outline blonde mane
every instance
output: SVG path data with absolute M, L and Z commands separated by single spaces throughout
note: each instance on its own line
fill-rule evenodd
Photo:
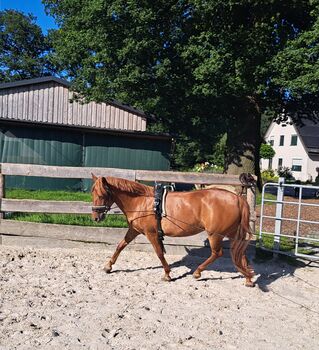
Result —
M 135 182 L 120 178 L 111 177 L 107 177 L 106 179 L 109 186 L 117 189 L 124 192 L 128 192 L 134 194 L 142 196 L 154 196 L 154 191 L 153 187 L 148 186 Z

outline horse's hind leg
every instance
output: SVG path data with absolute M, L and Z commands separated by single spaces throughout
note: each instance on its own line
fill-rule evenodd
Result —
M 219 236 L 209 235 L 208 238 L 210 244 L 211 250 L 211 254 L 209 258 L 204 261 L 201 265 L 199 265 L 193 274 L 193 277 L 197 279 L 201 277 L 201 272 L 206 269 L 208 265 L 214 262 L 217 258 L 221 257 L 223 253 L 222 248 L 222 243 L 223 237 Z
M 115 264 L 116 261 L 122 250 L 140 233 L 131 228 L 129 228 L 129 229 L 125 236 L 123 240 L 121 240 L 117 247 L 115 252 L 111 258 L 110 260 L 105 263 L 104 270 L 108 273 L 110 273 L 112 269 L 112 265 Z
M 245 275 L 246 280 L 245 285 L 245 286 L 250 287 L 254 287 L 255 285 L 253 281 L 252 280 L 252 270 L 251 266 L 250 266 L 247 258 L 246 255 L 243 255 L 242 260 L 242 264 L 245 269 L 245 271 L 247 271 Z

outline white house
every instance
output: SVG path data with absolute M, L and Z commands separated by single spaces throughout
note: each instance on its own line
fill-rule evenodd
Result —
M 270 125 L 265 135 L 265 141 L 273 146 L 276 153 L 273 159 L 262 159 L 261 164 L 262 170 L 269 169 L 277 170 L 280 167 L 289 167 L 291 170 L 293 175 L 296 180 L 307 181 L 307 180 L 314 181 L 318 174 L 315 168 L 319 168 L 319 123 L 316 124 L 308 120 L 303 120 L 304 125 L 300 126 L 292 125 L 288 120 L 287 123 L 278 124 L 274 122 Z

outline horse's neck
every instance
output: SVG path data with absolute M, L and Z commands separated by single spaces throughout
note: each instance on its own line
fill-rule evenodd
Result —
M 121 189 L 114 188 L 113 191 L 114 196 L 114 200 L 116 204 L 126 216 L 134 217 L 136 213 L 141 210 L 145 211 L 151 211 L 154 199 L 153 197 L 148 197 L 120 190 Z
M 125 213 L 131 210 L 134 205 L 135 200 L 138 196 L 133 194 L 130 192 L 123 191 L 118 189 L 113 189 L 114 196 L 114 200 L 117 206 Z

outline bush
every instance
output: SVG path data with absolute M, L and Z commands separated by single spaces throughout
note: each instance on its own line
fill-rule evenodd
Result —
M 260 149 L 260 158 L 265 159 L 272 159 L 275 155 L 275 151 L 271 145 L 269 144 L 261 144 Z
M 223 167 L 213 164 L 208 163 L 210 162 L 206 162 L 204 163 L 200 163 L 195 165 L 192 170 L 196 172 L 204 172 L 219 173 L 223 173 Z
M 261 173 L 261 175 L 263 183 L 270 182 L 278 182 L 279 177 L 275 175 L 275 174 L 274 170 L 268 169 L 270 170 L 263 170 Z
M 294 178 L 291 172 L 291 169 L 288 167 L 279 167 L 277 171 L 279 177 L 282 177 L 286 179 L 284 180 L 294 180 Z

